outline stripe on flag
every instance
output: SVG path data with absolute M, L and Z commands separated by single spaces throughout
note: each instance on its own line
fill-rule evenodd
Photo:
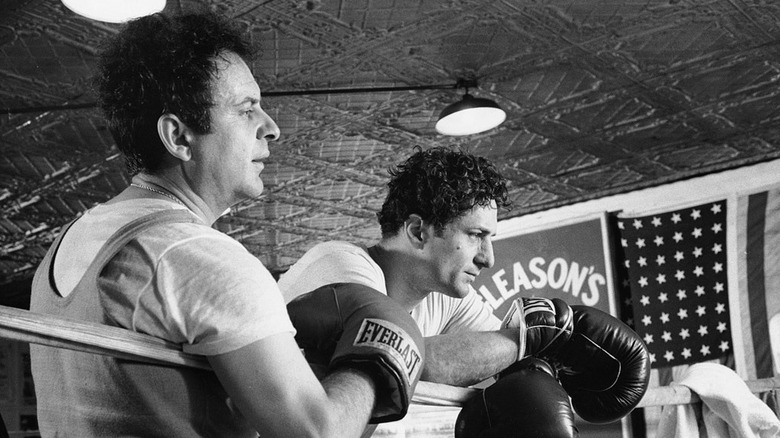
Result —
M 741 333 L 746 369 L 737 371 L 743 379 L 760 379 L 780 375 L 780 328 L 772 328 L 780 318 L 780 188 L 738 197 L 737 216 L 737 231 L 739 286 L 739 327 L 735 328 L 735 333 Z

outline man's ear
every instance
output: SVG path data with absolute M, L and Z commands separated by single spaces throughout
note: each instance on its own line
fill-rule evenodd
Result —
M 174 114 L 165 114 L 159 117 L 157 124 L 158 134 L 163 144 L 171 155 L 183 161 L 188 161 L 192 158 L 191 141 L 191 131 L 188 126 L 184 123 Z
M 414 247 L 422 248 L 427 239 L 425 226 L 421 217 L 416 214 L 411 214 L 404 223 L 404 232 L 406 237 Z

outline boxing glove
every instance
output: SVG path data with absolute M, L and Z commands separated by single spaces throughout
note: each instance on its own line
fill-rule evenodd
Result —
M 465 402 L 456 420 L 455 429 L 455 438 L 488 438 L 495 437 L 509 438 L 513 437 L 534 438 L 566 438 L 579 436 L 568 395 L 554 376 L 554 370 L 551 365 L 540 359 L 529 357 L 513 365 L 492 385 Z
M 588 306 L 572 306 L 574 321 L 574 330 L 568 341 L 550 358 L 556 367 L 560 383 L 572 399 L 573 410 L 587 421 L 593 423 L 607 423 L 622 418 L 633 410 L 644 395 L 648 386 L 650 371 L 650 360 L 648 351 L 642 339 L 627 325 L 603 311 Z
M 424 356 L 423 336 L 407 311 L 382 293 L 363 285 L 345 283 L 324 286 L 294 299 L 286 307 L 296 331 L 295 338 L 310 364 L 314 367 L 326 367 L 330 370 L 343 366 L 357 366 L 370 372 L 377 386 L 375 408 L 370 422 L 375 423 L 399 420 L 406 414 L 413 393 L 422 371 Z
M 520 339 L 519 344 L 518 361 L 526 356 L 544 357 L 553 353 L 569 340 L 573 326 L 573 316 L 570 306 L 560 299 L 556 298 L 551 299 L 538 297 L 522 297 L 516 299 L 511 305 L 502 322 L 502 328 L 516 328 L 520 330 L 519 335 Z

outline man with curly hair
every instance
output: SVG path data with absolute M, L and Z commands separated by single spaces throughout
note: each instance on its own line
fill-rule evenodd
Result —
M 382 237 L 376 245 L 366 248 L 342 241 L 325 242 L 312 247 L 280 278 L 279 284 L 286 301 L 325 284 L 344 282 L 360 283 L 385 293 L 411 313 L 425 337 L 426 359 L 421 380 L 463 386 L 476 383 L 496 374 L 518 360 L 520 343 L 517 329 L 499 330 L 501 323 L 478 295 L 468 288 L 482 269 L 494 264 L 492 239 L 496 232 L 498 209 L 509 205 L 505 180 L 492 163 L 484 158 L 439 147 L 423 150 L 418 147 L 413 155 L 390 172 L 389 192 L 378 215 Z
M 405 161 L 391 170 L 388 192 L 378 216 L 381 227 L 381 241 L 367 248 L 341 241 L 322 242 L 305 253 L 278 281 L 286 302 L 328 283 L 355 282 L 385 294 L 411 314 L 424 337 L 426 357 L 421 380 L 459 386 L 471 385 L 497 375 L 497 381 L 465 402 L 454 426 L 455 437 L 570 437 L 579 436 L 569 396 L 611 421 L 627 413 L 640 401 L 650 365 L 640 338 L 626 326 L 610 316 L 581 306 L 575 310 L 558 298 L 520 297 L 514 300 L 503 322 L 499 320 L 471 286 L 481 270 L 494 264 L 492 240 L 497 231 L 498 209 L 509 205 L 506 183 L 493 164 L 481 157 L 436 146 L 427 150 L 418 149 Z M 567 377 L 559 382 L 557 378 L 559 372 Z M 605 382 L 601 389 L 592 382 Z M 369 426 L 364 436 L 373 432 Z

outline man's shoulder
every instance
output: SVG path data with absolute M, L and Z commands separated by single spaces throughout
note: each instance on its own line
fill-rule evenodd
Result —
M 328 241 L 315 244 L 312 248 L 307 251 L 307 253 L 316 253 L 325 252 L 332 253 L 333 251 L 366 253 L 366 249 L 356 244 L 345 241 L 336 240 L 332 241 Z
M 287 301 L 302 293 L 310 291 L 327 284 L 349 282 L 367 285 L 382 292 L 386 292 L 384 275 L 381 269 L 371 258 L 366 249 L 352 243 L 341 241 L 331 241 L 317 244 L 308 251 L 280 277 L 278 284 Z
M 350 259 L 356 257 L 370 259 L 366 248 L 346 241 L 328 241 L 316 244 L 305 252 L 295 264 L 309 264 L 322 259 L 333 260 L 344 258 Z
M 310 270 L 319 267 L 326 269 L 331 269 L 335 266 L 354 265 L 361 260 L 372 263 L 370 256 L 365 248 L 349 242 L 343 241 L 330 241 L 317 244 L 304 253 L 299 259 L 290 269 L 294 271 L 301 270 Z
M 197 220 L 193 221 L 184 220 L 180 221 L 173 219 L 151 224 L 132 237 L 133 246 L 141 248 L 158 258 L 180 257 L 182 253 L 195 254 L 203 258 L 203 263 L 225 262 L 228 266 L 232 263 L 239 264 L 245 263 L 245 259 L 253 258 L 242 244 L 228 235 Z M 184 215 L 192 214 L 184 209 L 180 214 Z

